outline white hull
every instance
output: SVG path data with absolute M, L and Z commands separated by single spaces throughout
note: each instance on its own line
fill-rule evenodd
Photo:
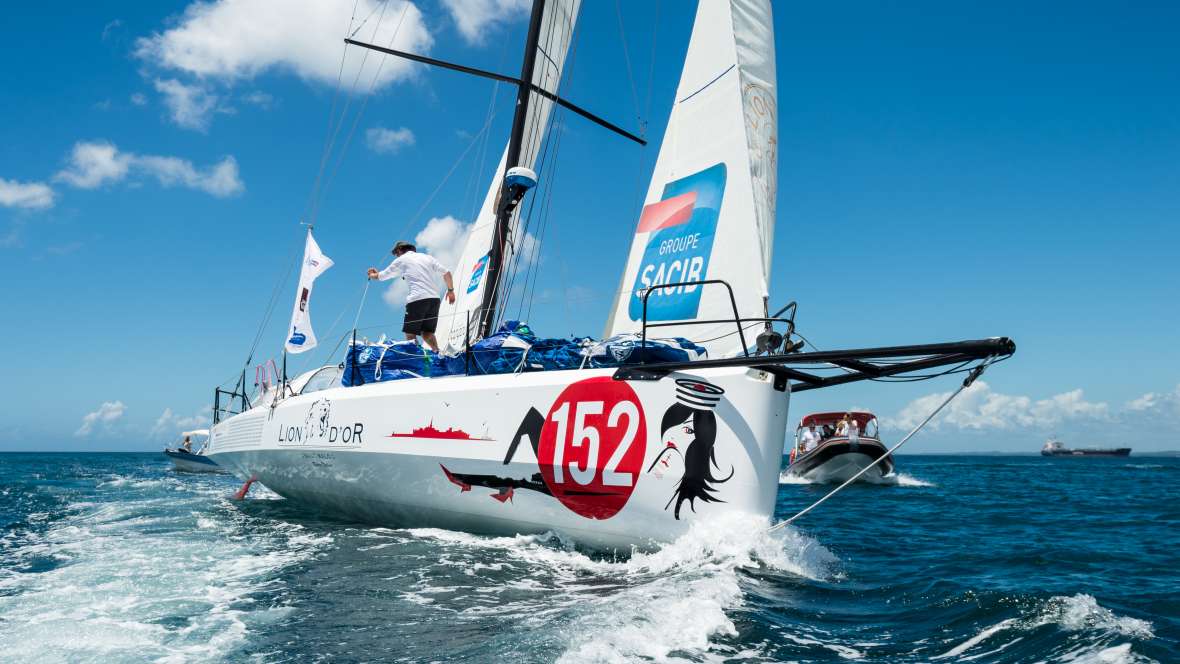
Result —
M 873 462 L 873 458 L 863 454 L 843 454 L 825 463 L 810 473 L 809 478 L 819 482 L 845 482 Z M 874 473 L 871 471 L 864 476 L 865 481 L 872 481 Z M 879 478 L 881 474 L 879 471 L 874 474 Z
M 794 473 L 808 480 L 817 483 L 841 483 L 846 481 L 874 462 L 874 457 L 865 454 L 853 453 L 844 453 L 834 457 L 805 473 Z M 884 482 L 885 471 L 881 463 L 878 466 L 870 470 L 861 477 L 859 481 L 874 483 Z
M 693 519 L 735 510 L 770 517 L 775 503 L 790 393 L 775 390 L 771 376 L 740 367 L 674 374 L 657 381 L 613 381 L 609 369 L 406 380 L 316 392 L 287 399 L 274 408 L 259 407 L 215 425 L 207 455 L 242 479 L 253 477 L 282 496 L 369 522 L 401 526 L 429 526 L 492 534 L 510 534 L 558 531 L 592 547 L 626 547 L 676 539 Z M 677 378 L 705 382 L 725 391 L 715 408 L 689 408 L 677 401 Z

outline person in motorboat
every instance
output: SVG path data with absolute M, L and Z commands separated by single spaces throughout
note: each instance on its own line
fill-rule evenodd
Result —
M 802 450 L 805 453 L 814 450 L 818 445 L 821 439 L 819 434 L 815 431 L 815 425 L 813 424 L 802 434 L 800 439 Z
M 822 434 L 821 432 L 820 442 L 826 441 L 831 438 L 835 435 L 835 430 L 831 424 L 824 424 L 822 428 Z
M 848 439 L 851 448 L 856 449 L 859 442 L 859 429 L 857 421 L 851 413 L 844 415 L 847 419 L 846 435 Z
M 382 271 L 370 266 L 367 272 L 368 278 L 384 281 L 400 276 L 406 281 L 409 289 L 407 298 L 403 328 L 407 340 L 416 341 L 419 335 L 433 351 L 438 352 L 439 348 L 435 335 L 441 301 L 437 294 L 437 278 L 441 276 L 447 287 L 446 296 L 448 303 L 455 303 L 454 285 L 451 272 L 433 256 L 417 253 L 415 244 L 405 241 L 398 241 L 391 251 L 396 258 Z
M 835 432 L 835 436 L 840 437 L 846 437 L 848 430 L 848 417 L 849 416 L 845 415 L 837 422 Z
M 191 436 L 187 435 L 186 434 L 180 447 L 184 452 L 191 454 L 192 452 L 192 445 Z

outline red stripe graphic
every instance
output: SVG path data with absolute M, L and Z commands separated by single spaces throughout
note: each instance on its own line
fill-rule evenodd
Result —
M 644 206 L 638 226 L 637 233 L 649 232 L 687 222 L 691 215 L 697 195 L 695 191 L 693 191 Z

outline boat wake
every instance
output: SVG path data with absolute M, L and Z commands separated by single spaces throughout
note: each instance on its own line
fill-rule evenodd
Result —
M 883 477 L 872 477 L 872 472 L 866 474 L 866 483 L 890 486 L 919 487 L 936 487 L 937 485 L 904 473 L 892 473 Z M 782 471 L 779 476 L 779 485 L 803 485 L 820 484 L 818 482 Z
M 1121 616 L 1098 604 L 1093 595 L 1077 594 L 1072 596 L 1053 596 L 1022 616 L 1003 620 L 984 629 L 932 659 L 939 660 L 972 661 L 996 656 L 1019 642 L 1043 639 L 1050 633 L 1062 630 L 1074 633 L 1087 633 L 1088 639 L 1069 639 L 1065 647 L 1048 647 L 1053 657 L 1047 661 L 1082 663 L 1136 664 L 1155 661 L 1132 651 L 1132 643 L 1124 639 L 1143 641 L 1154 638 L 1153 626 L 1150 622 L 1131 617 Z
M 282 606 L 254 604 L 254 595 L 268 586 L 279 572 L 312 555 L 332 539 L 308 535 L 300 525 L 280 522 L 252 523 L 223 499 L 228 493 L 225 482 L 115 476 L 98 480 L 85 500 L 67 501 L 34 528 L 7 532 L 0 545 L 5 565 L 0 566 L 0 612 L 6 625 L 0 632 L 0 651 L 15 661 L 173 661 L 216 660 L 243 644 L 249 630 L 280 619 L 288 610 Z
M 467 567 L 472 554 L 486 559 L 487 553 L 499 562 L 471 565 L 468 569 L 477 576 L 489 571 L 512 580 L 489 592 L 488 605 L 502 612 L 510 595 L 513 609 L 539 633 L 556 624 L 564 626 L 549 647 L 562 663 L 642 660 L 664 661 L 674 653 L 693 658 L 709 655 L 733 656 L 740 651 L 725 642 L 738 633 L 730 613 L 744 604 L 743 577 L 746 573 L 786 575 L 820 581 L 832 577 L 837 559 L 816 541 L 791 529 L 768 535 L 764 519 L 731 514 L 720 519 L 697 521 L 685 536 L 652 552 L 635 552 L 623 559 L 602 559 L 575 549 L 572 544 L 554 535 L 490 538 L 443 530 L 421 529 L 407 531 L 444 547 L 443 561 Z M 418 603 L 442 604 L 449 591 L 436 578 L 410 592 Z M 463 613 L 481 613 L 469 608 Z

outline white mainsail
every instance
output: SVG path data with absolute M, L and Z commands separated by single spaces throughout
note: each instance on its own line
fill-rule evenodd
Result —
M 681 79 L 617 297 L 606 329 L 606 336 L 639 331 L 643 321 L 643 292 L 657 285 L 720 278 L 731 285 L 741 317 L 765 317 L 775 216 L 777 149 L 777 101 L 773 29 L 770 0 L 700 0 Z M 650 337 L 682 336 L 707 346 L 713 358 L 741 351 L 735 323 L 690 324 L 694 321 L 734 319 L 730 296 L 723 285 L 695 285 L 653 290 L 648 299 L 648 322 L 686 321 L 684 325 L 651 328 Z M 750 344 L 761 325 L 749 325 L 746 340 Z
M 456 299 L 455 304 L 442 303 L 439 315 L 438 336 L 443 352 L 456 352 L 464 349 L 469 320 L 471 341 L 476 341 L 481 306 L 488 286 L 489 260 L 495 226 L 498 198 L 505 174 L 506 147 L 479 213 L 468 234 L 465 246 L 457 265 L 452 266 Z M 537 56 L 532 81 L 538 88 L 557 94 L 566 57 L 572 40 L 581 0 L 554 0 L 545 5 L 537 48 Z M 535 93 L 529 96 L 529 108 L 525 122 L 519 165 L 532 169 L 544 140 L 553 104 L 549 99 Z M 509 239 L 512 246 L 519 247 L 522 239 L 517 232 L 518 216 L 513 218 Z M 507 266 L 511 256 L 504 261 Z

